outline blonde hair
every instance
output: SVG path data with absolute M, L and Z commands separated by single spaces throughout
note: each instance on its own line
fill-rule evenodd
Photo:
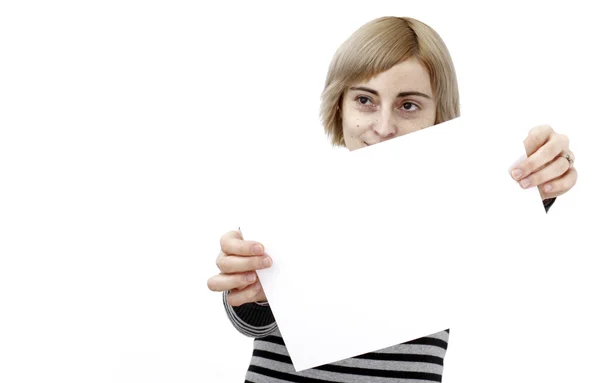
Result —
M 339 48 L 331 61 L 321 99 L 320 115 L 326 133 L 334 145 L 345 146 L 342 125 L 342 100 L 345 92 L 352 83 L 369 79 L 414 56 L 428 71 L 437 105 L 435 125 L 459 116 L 459 96 L 456 76 L 452 60 L 447 48 L 440 36 L 429 26 L 415 19 L 404 17 L 381 17 L 365 24 L 352 34 Z

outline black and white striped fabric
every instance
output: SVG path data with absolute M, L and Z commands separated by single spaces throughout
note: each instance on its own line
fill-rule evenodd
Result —
M 447 350 L 450 330 L 445 330 L 408 342 L 377 351 L 300 372 L 295 372 L 288 352 L 268 303 L 250 303 L 237 307 L 233 307 L 227 303 L 227 291 L 223 295 L 223 303 L 230 321 L 239 332 L 254 339 L 254 349 L 245 379 L 245 383 L 273 383 L 296 382 L 321 383 L 357 383 L 361 382 L 378 383 L 390 383 L 394 382 L 411 383 L 441 382 L 445 355 Z M 555 200 L 544 200 L 544 206 L 547 212 Z
M 425 337 L 378 351 L 365 354 L 330 364 L 299 372 L 295 372 L 288 352 L 268 304 L 249 303 L 238 307 L 233 307 L 227 304 L 227 291 L 222 297 L 229 318 L 236 329 L 244 335 L 255 338 L 254 349 L 245 381 L 255 383 L 312 382 L 369 382 L 380 383 L 403 382 L 441 382 L 444 357 L 448 346 L 449 330 L 444 331 Z

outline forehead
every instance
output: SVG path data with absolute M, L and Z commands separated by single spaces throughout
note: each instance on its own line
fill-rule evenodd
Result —
M 396 94 L 400 91 L 418 91 L 432 96 L 432 91 L 430 77 L 424 66 L 415 58 L 411 58 L 398 64 L 386 71 L 378 74 L 370 79 L 350 85 L 355 86 L 359 85 L 371 88 L 383 94 L 387 91 Z

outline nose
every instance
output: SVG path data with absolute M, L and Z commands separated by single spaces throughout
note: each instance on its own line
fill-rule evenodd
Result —
M 373 125 L 373 131 L 382 139 L 387 139 L 392 138 L 396 135 L 398 130 L 396 124 L 393 113 L 391 111 L 387 111 L 383 110 L 379 118 Z

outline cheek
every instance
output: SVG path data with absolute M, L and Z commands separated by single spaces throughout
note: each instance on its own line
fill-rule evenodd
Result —
M 344 136 L 347 142 L 351 140 L 359 140 L 360 138 L 368 128 L 368 124 L 366 120 L 358 118 L 355 118 L 344 121 L 343 126 L 343 130 Z
M 362 116 L 358 113 L 353 113 L 349 112 L 351 113 L 346 113 L 343 117 L 343 121 L 342 125 L 343 127 L 345 137 L 356 137 L 361 135 L 368 129 L 372 122 L 364 116 Z
M 435 111 L 431 112 L 429 112 L 425 114 L 424 114 L 417 119 L 413 121 L 414 126 L 415 130 L 421 130 L 435 125 L 436 115 Z

